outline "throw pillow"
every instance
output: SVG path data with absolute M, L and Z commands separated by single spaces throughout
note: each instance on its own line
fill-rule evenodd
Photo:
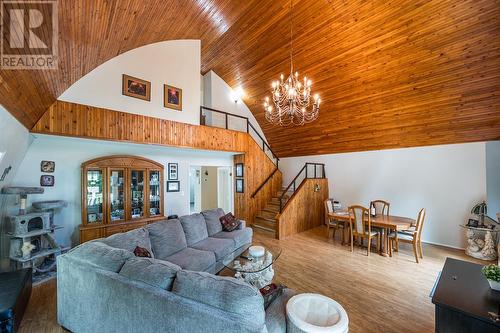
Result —
M 228 213 L 220 218 L 220 221 L 222 225 L 224 231 L 226 231 L 230 232 L 236 229 L 237 229 L 241 222 L 240 220 L 236 219 L 236 218 L 232 213 Z
M 141 257 L 152 258 L 152 256 L 148 249 L 142 247 L 136 246 L 136 247 L 134 250 L 134 255 L 137 257 Z
M 272 283 L 270 284 L 265 286 L 259 290 L 261 293 L 264 299 L 264 307 L 266 310 L 268 306 L 278 297 L 283 293 L 284 286 L 281 284 L 275 285 L 277 284 Z

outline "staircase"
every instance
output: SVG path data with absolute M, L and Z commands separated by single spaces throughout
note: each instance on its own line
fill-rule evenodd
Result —
M 283 189 L 277 192 L 266 205 L 263 209 L 258 212 L 255 217 L 253 227 L 268 234 L 273 237 L 276 237 L 276 217 L 280 210 L 280 198 L 283 194 L 283 207 L 294 192 L 290 191 L 285 193 L 285 187 Z
M 273 196 L 263 209 L 258 212 L 255 216 L 252 227 L 260 231 L 262 231 L 275 238 L 279 238 L 277 227 L 278 220 L 277 218 L 278 214 L 282 213 L 287 203 L 292 197 L 303 182 L 308 179 L 325 179 L 325 171 L 324 164 L 318 163 L 305 163 L 302 168 L 288 186 L 284 187 Z M 252 198 L 274 174 L 274 171 L 266 180 L 252 195 Z

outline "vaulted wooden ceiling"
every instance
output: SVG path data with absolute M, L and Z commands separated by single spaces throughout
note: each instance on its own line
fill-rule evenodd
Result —
M 27 127 L 31 128 L 61 93 L 82 76 L 112 57 L 136 47 L 164 40 L 190 38 L 202 39 L 202 72 L 213 70 L 232 86 L 242 85 L 246 92 L 245 101 L 261 125 L 273 149 L 281 157 L 500 139 L 500 2 L 496 0 L 421 0 L 367 1 L 297 0 L 293 10 L 295 23 L 294 56 L 296 69 L 313 80 L 313 90 L 321 95 L 322 107 L 318 121 L 304 126 L 284 129 L 267 124 L 263 116 L 262 101 L 269 94 L 270 82 L 289 71 L 289 22 L 288 15 L 289 1 L 229 0 L 156 1 L 124 0 L 116 1 L 94 0 L 60 0 L 59 5 L 59 69 L 43 71 L 0 71 L 0 103 Z

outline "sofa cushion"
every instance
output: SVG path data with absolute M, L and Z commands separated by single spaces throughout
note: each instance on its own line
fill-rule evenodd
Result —
M 127 259 L 134 258 L 134 253 L 124 249 L 112 247 L 101 242 L 88 242 L 76 247 L 67 254 L 72 257 L 106 270 L 118 273 Z
M 181 270 L 177 274 L 172 291 L 181 296 L 230 312 L 245 316 L 254 316 L 255 321 L 262 322 L 265 318 L 264 305 L 263 298 L 258 289 L 244 282 L 231 277 L 223 277 L 214 275 L 204 272 L 196 272 Z
M 170 291 L 177 272 L 181 270 L 181 267 L 170 262 L 149 258 L 133 258 L 126 261 L 119 273 L 119 274 L 131 279 L 137 280 Z
M 190 246 L 203 240 L 207 238 L 208 236 L 207 226 L 204 218 L 202 214 L 196 213 L 197 214 L 188 215 L 180 217 L 180 221 L 182 225 L 185 235 L 187 241 L 187 245 Z
M 151 244 L 148 230 L 144 228 L 139 228 L 127 232 L 115 234 L 101 240 L 101 242 L 108 245 L 112 247 L 123 249 L 133 252 L 137 246 L 147 249 L 151 254 Z
M 179 266 L 185 269 L 197 271 L 204 271 L 211 267 L 216 261 L 215 256 L 213 252 L 199 250 L 191 248 L 186 248 L 164 259 Z
M 187 247 L 186 238 L 182 227 L 180 221 L 175 219 L 152 223 L 145 227 L 149 232 L 154 257 L 163 260 L 169 256 Z
M 216 208 L 218 209 L 207 210 L 200 213 L 204 216 L 204 218 L 207 226 L 208 236 L 211 236 L 221 231 L 222 231 L 222 226 L 220 220 L 221 217 L 224 216 L 224 211 L 220 208 Z
M 233 240 L 235 249 L 236 248 L 240 248 L 239 247 L 252 242 L 253 229 L 247 227 L 240 230 L 235 230 L 231 232 L 222 231 L 212 236 L 214 238 L 229 239 Z
M 205 251 L 210 251 L 214 253 L 217 261 L 221 260 L 227 255 L 233 251 L 235 246 L 234 242 L 230 239 L 208 237 L 208 238 L 201 241 L 195 244 L 191 245 L 191 249 L 192 248 Z

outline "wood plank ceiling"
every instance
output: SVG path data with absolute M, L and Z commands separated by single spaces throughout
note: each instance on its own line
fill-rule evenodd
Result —
M 0 71 L 0 103 L 27 127 L 31 128 L 61 93 L 86 73 L 116 55 L 143 45 L 169 39 L 194 38 L 202 40 L 202 73 L 213 70 L 232 86 L 242 85 L 246 92 L 245 101 L 261 125 L 274 151 L 281 157 L 500 139 L 500 2 L 496 0 L 416 0 L 374 1 L 346 0 L 342 1 L 310 0 L 295 1 L 294 10 L 295 21 L 294 56 L 296 69 L 313 80 L 313 90 L 321 94 L 322 104 L 319 120 L 301 127 L 284 129 L 267 124 L 264 119 L 262 104 L 264 97 L 269 94 L 270 82 L 289 70 L 288 47 L 289 38 L 288 1 L 239 0 L 146 1 L 132 0 L 109 1 L 101 0 L 61 0 L 59 4 L 60 54 L 59 69 L 48 71 Z

